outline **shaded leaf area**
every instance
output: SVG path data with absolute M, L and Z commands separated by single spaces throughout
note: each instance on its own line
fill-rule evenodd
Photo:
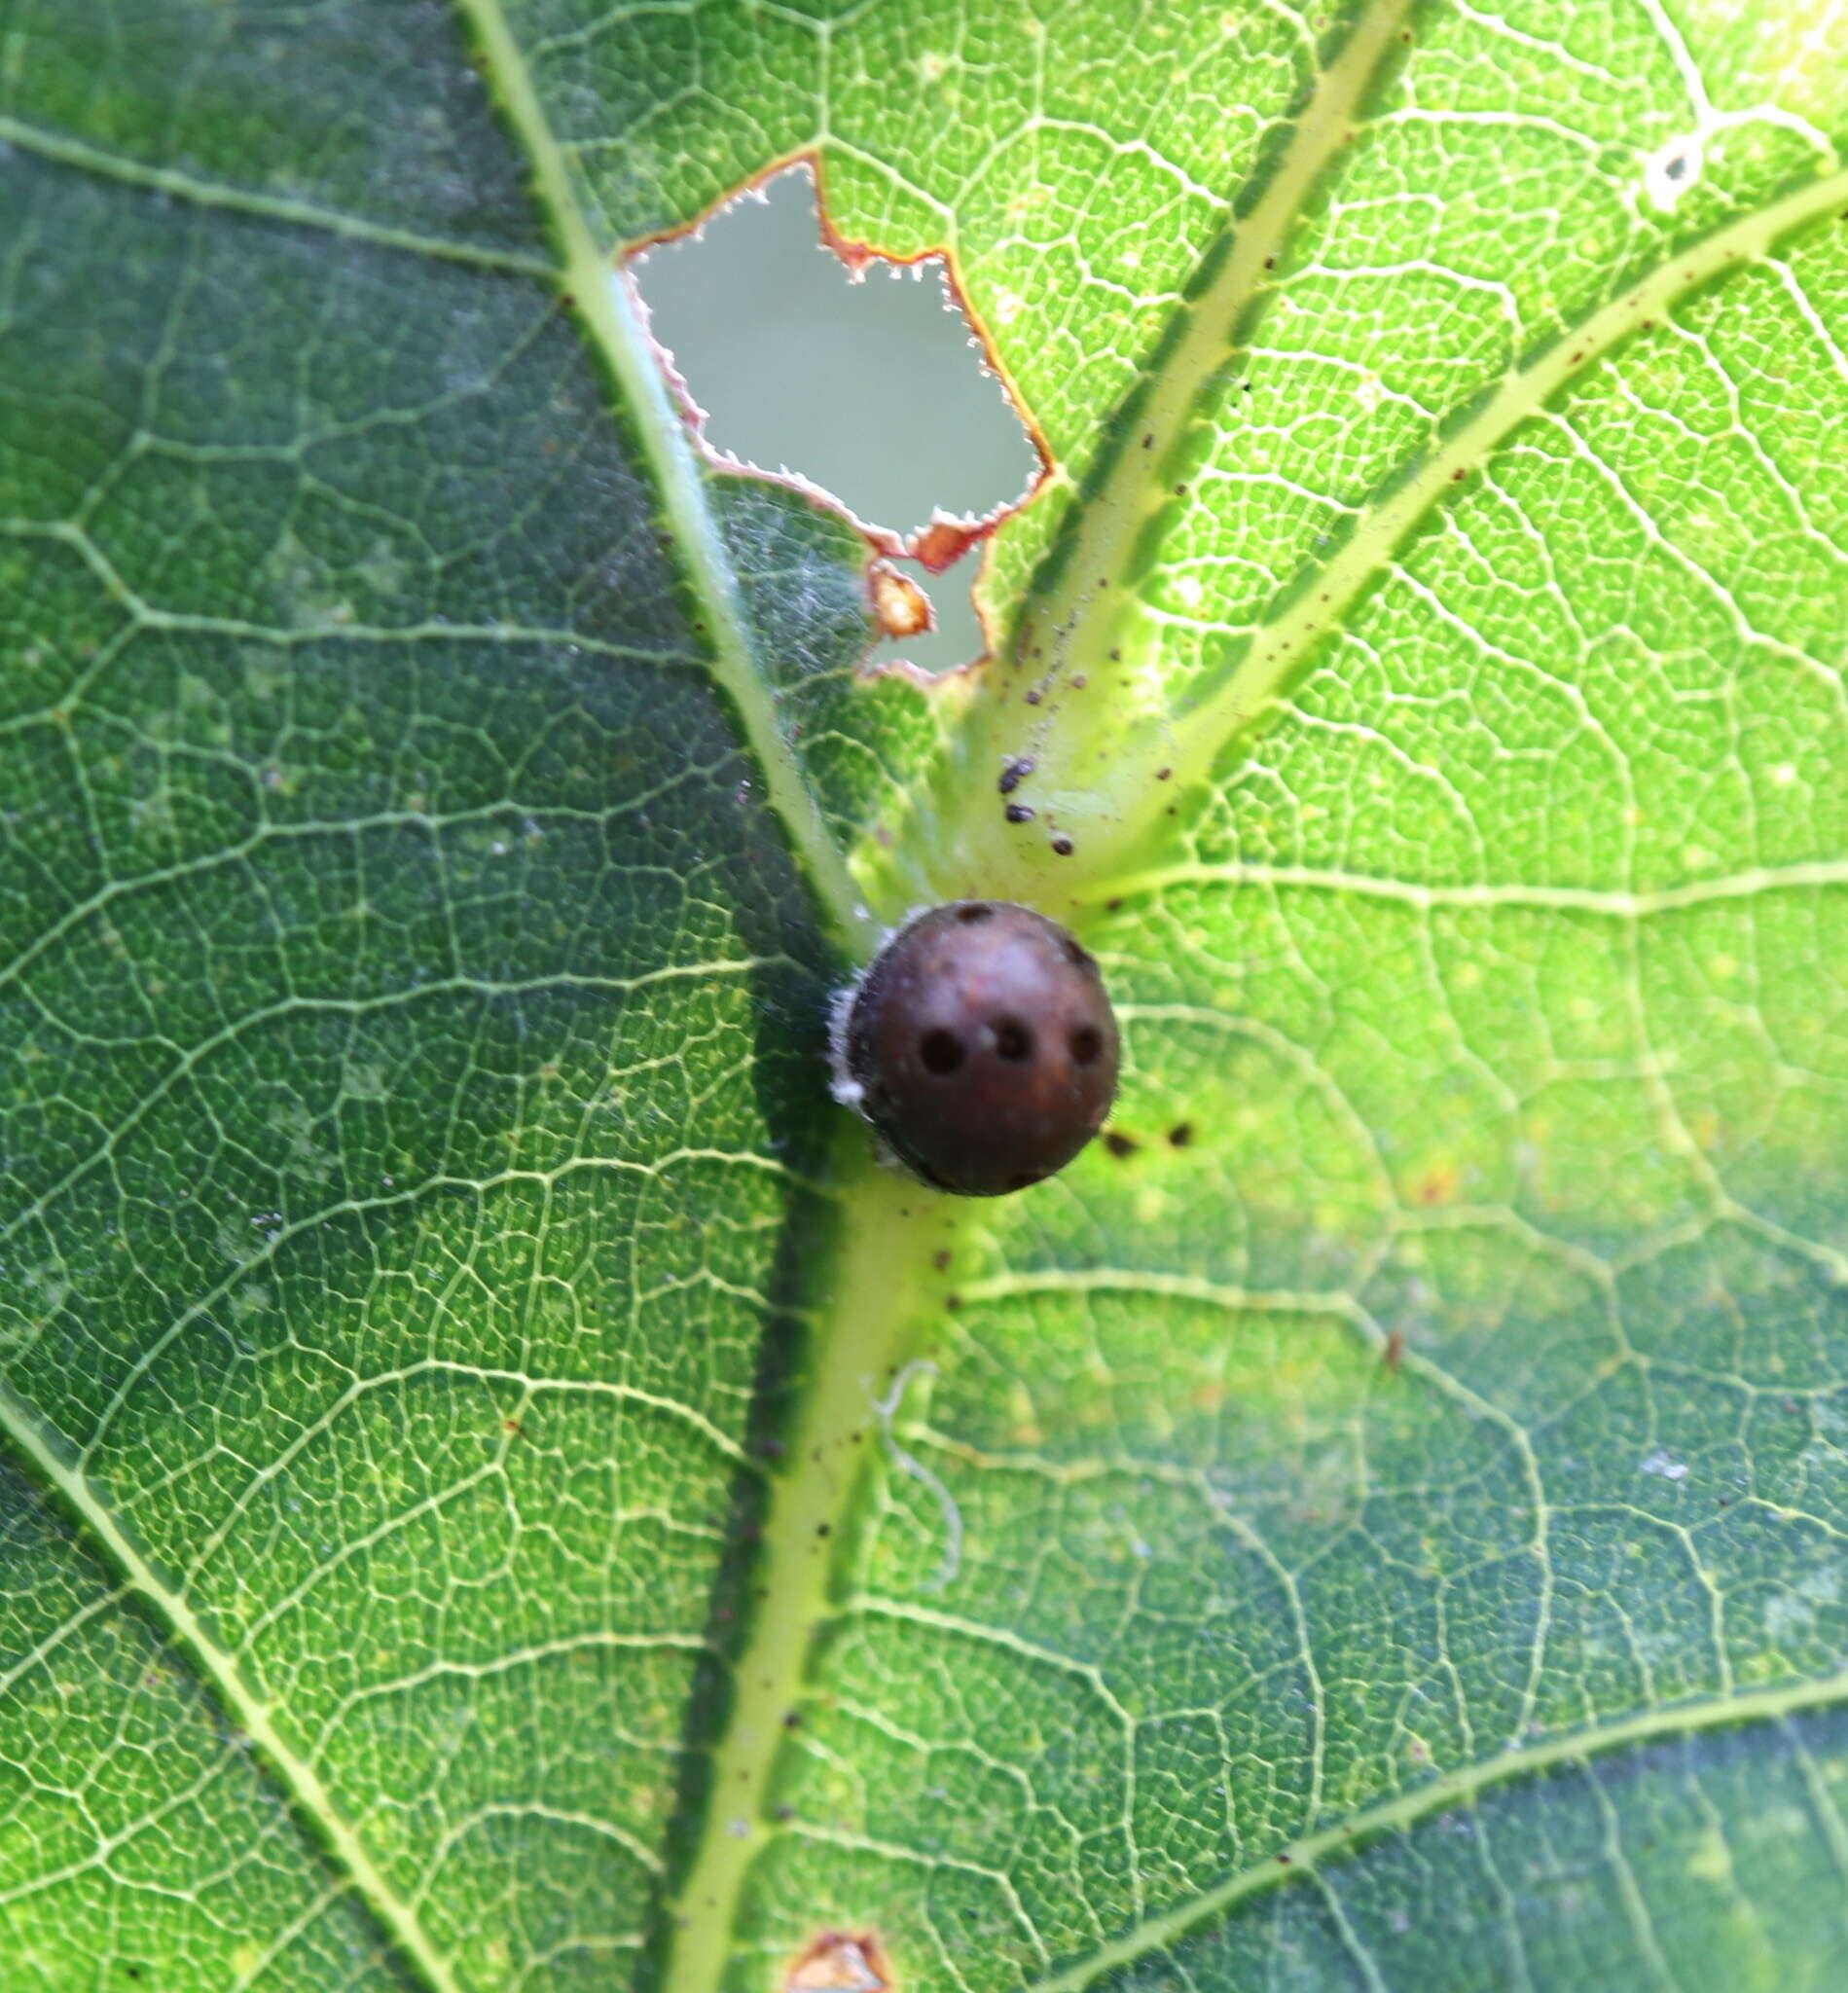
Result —
M 546 243 L 527 185 L 526 164 L 501 135 L 485 81 L 467 58 L 449 0 L 227 0 L 227 4 L 122 6 L 107 0 L 7 0 L 3 20 L 16 55 L 0 74 L 0 115 L 21 124 L 26 140 L 43 133 L 90 147 L 127 171 L 169 175 L 198 191 L 298 207 L 367 229 L 403 231 L 453 251 L 546 260 Z
M 196 199 L 134 184 L 134 163 L 54 163 L 21 144 L 7 158 L 0 233 L 0 1152 L 6 1169 L 0 1723 L 0 1977 L 50 1987 L 160 1985 L 609 1984 L 649 1932 L 703 1671 L 725 1631 L 722 1569 L 755 1478 L 746 1444 L 779 1258 L 817 1167 L 826 951 L 723 707 L 606 386 L 546 284 L 376 235 L 365 212 L 297 227 L 231 184 Z M 112 44 L 91 19 L 93 133 L 127 144 L 109 106 L 170 85 L 175 130 L 199 131 L 207 100 L 300 57 L 325 91 L 269 97 L 264 124 L 294 110 L 299 184 L 318 207 L 389 182 L 393 227 L 433 232 L 455 217 L 450 185 L 408 186 L 399 127 L 442 123 L 463 58 L 453 35 L 386 67 L 393 116 L 339 117 L 342 83 L 408 28 L 403 8 L 230 11 L 198 39 L 187 8 Z M 458 137 L 457 171 L 485 148 L 482 202 L 516 173 L 480 118 Z M 193 155 L 270 186 L 266 157 L 218 133 Z M 394 1917 L 440 1965 L 409 1972 L 385 1945 Z M 26 1489 L 63 1473 L 72 1486 L 52 1511 Z M 59 37 L 14 12 L 33 54 Z M 43 85 L 55 51 L 7 70 Z M 362 1859 L 321 1852 L 340 1826 Z M 286 1762 L 250 1748 L 267 1723 Z
M 0 1886 L 10 1976 L 22 1989 L 177 1984 L 358 1989 L 401 1987 L 372 1917 L 350 1899 L 348 1879 L 312 1845 L 236 1725 L 201 1688 L 189 1657 L 173 1650 L 75 1532 L 45 1507 L 31 1483 L 0 1467 L 0 1612 L 5 1630 L 0 1690 L 9 1768 L 0 1815 Z

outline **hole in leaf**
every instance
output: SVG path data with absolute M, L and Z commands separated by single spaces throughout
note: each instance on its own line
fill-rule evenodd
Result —
M 852 248 L 836 254 L 823 237 L 814 172 L 800 162 L 716 210 L 695 232 L 656 244 L 629 265 L 659 343 L 704 417 L 707 450 L 744 468 L 792 477 L 831 497 L 891 556 L 907 541 L 926 563 L 906 565 L 928 590 L 937 629 L 880 643 L 873 659 L 901 658 L 934 672 L 980 656 L 985 640 L 968 593 L 979 566 L 979 546 L 958 559 L 965 528 L 931 525 L 936 517 L 982 524 L 1020 503 L 1042 470 L 1039 456 L 998 378 L 991 374 L 939 254 L 905 265 Z
M 946 1029 L 938 1028 L 924 1033 L 919 1042 L 919 1054 L 921 1062 L 928 1072 L 941 1076 L 953 1073 L 962 1066 L 966 1055 L 964 1046 L 956 1033 Z

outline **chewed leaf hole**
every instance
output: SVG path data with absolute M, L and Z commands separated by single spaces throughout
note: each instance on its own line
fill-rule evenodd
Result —
M 798 163 L 714 211 L 697 231 L 659 242 L 633 258 L 628 268 L 649 314 L 652 332 L 687 402 L 700 413 L 700 434 L 708 453 L 739 468 L 790 479 L 833 502 L 867 532 L 876 550 L 926 587 L 936 628 L 903 631 L 874 651 L 938 671 L 979 657 L 985 640 L 969 596 L 977 562 L 965 552 L 1030 492 L 1042 468 L 1039 453 L 961 307 L 941 254 L 903 264 L 854 248 L 828 246 L 811 167 Z

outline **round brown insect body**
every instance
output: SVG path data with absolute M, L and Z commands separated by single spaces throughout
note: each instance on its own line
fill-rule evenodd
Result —
M 1119 1066 L 1118 1031 L 1097 963 L 1063 926 L 1023 906 L 1001 901 L 957 901 L 914 919 L 884 948 L 848 1002 L 836 1041 L 845 1098 L 854 1102 L 901 1160 L 920 1178 L 941 1189 L 970 1196 L 1000 1195 L 1028 1187 L 1062 1169 L 1102 1127 L 1113 1100 Z

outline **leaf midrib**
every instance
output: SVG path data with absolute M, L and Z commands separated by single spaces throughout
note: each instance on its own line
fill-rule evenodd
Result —
M 459 15 L 476 41 L 483 74 L 532 170 L 534 197 L 561 253 L 564 284 L 593 348 L 618 386 L 636 445 L 656 487 L 680 566 L 706 617 L 710 674 L 728 699 L 764 779 L 770 808 L 780 820 L 834 937 L 852 956 L 870 956 L 879 934 L 776 716 L 772 696 L 756 666 L 742 596 L 684 421 L 673 407 L 655 348 L 638 312 L 629 282 L 592 233 L 570 173 L 501 0 L 456 0 Z

